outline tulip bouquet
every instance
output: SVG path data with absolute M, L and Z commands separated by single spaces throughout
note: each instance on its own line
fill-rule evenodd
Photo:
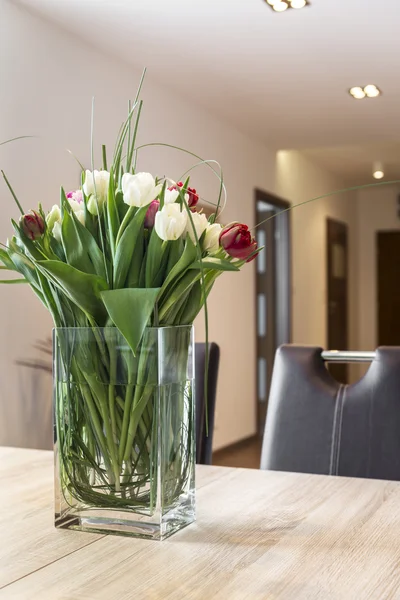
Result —
M 153 513 L 158 501 L 155 489 L 160 472 L 154 439 L 164 432 L 162 476 L 166 482 L 163 488 L 163 505 L 172 506 L 182 494 L 192 473 L 193 447 L 188 443 L 193 437 L 193 418 L 184 418 L 184 405 L 190 402 L 191 390 L 186 379 L 191 325 L 202 308 L 217 278 L 225 271 L 236 271 L 254 258 L 259 250 L 246 225 L 232 223 L 224 227 L 217 222 L 223 186 L 220 174 L 220 191 L 214 214 L 207 218 L 199 208 L 199 193 L 185 181 L 154 177 L 151 173 L 137 172 L 135 139 L 142 103 L 135 100 L 117 140 L 112 160 L 108 164 L 106 147 L 102 147 L 102 169 L 82 169 L 80 188 L 67 193 L 61 188 L 60 201 L 46 214 L 42 206 L 25 213 L 9 181 L 4 177 L 21 213 L 20 222 L 12 221 L 14 234 L 0 251 L 3 268 L 19 273 L 22 277 L 11 282 L 26 282 L 52 315 L 55 326 L 55 396 L 56 431 L 59 459 L 58 471 L 63 498 L 69 509 L 79 503 L 80 508 L 131 510 Z M 160 340 L 158 332 L 164 329 L 170 333 L 163 335 L 164 371 L 168 373 L 168 391 L 163 397 L 163 420 L 156 423 L 161 411 L 155 392 L 160 381 L 158 356 L 154 349 Z

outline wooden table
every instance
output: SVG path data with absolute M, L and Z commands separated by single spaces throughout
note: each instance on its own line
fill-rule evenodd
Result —
M 248 599 L 328 600 L 337 599 L 351 600 L 400 598 L 400 483 L 216 467 L 198 467 L 198 522 L 162 542 L 58 530 L 53 527 L 53 459 L 52 452 L 3 448 L 0 452 L 0 600 L 67 600 L 218 599 L 225 600 Z

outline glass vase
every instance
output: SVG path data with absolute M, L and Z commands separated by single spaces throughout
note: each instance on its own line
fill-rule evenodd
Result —
M 55 474 L 55 527 L 103 533 L 113 533 L 161 540 L 195 520 L 194 362 L 193 329 L 190 325 L 178 327 L 147 328 L 135 355 L 124 338 L 116 328 L 57 328 L 53 334 L 54 372 Z

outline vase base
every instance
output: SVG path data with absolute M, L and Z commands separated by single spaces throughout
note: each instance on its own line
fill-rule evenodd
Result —
M 157 540 L 163 540 L 195 521 L 195 513 L 194 504 L 191 502 L 182 504 L 162 515 L 152 516 L 133 513 L 124 513 L 117 511 L 94 509 L 78 510 L 71 508 L 63 513 L 55 515 L 55 524 L 56 528 L 103 534 L 109 534 Z

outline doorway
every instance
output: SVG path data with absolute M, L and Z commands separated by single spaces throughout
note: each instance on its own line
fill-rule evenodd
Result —
M 327 319 L 327 342 L 329 350 L 348 350 L 348 229 L 345 223 L 328 218 L 327 223 Z M 329 364 L 328 369 L 332 376 L 341 383 L 348 383 L 348 364 Z
M 377 305 L 378 337 L 378 346 L 385 345 L 396 346 L 400 346 L 400 296 L 397 292 L 397 287 L 396 282 L 399 281 L 400 269 L 400 231 L 382 231 L 377 233 Z
M 291 280 L 290 257 L 290 211 L 283 212 L 290 207 L 289 203 L 260 190 L 255 190 L 256 223 L 262 223 L 256 230 L 257 241 L 259 246 L 264 246 L 264 250 L 256 258 L 256 299 L 257 365 L 256 369 L 257 385 L 257 422 L 259 435 L 263 435 L 267 410 L 269 390 L 276 349 L 283 343 L 289 343 L 291 338 Z

